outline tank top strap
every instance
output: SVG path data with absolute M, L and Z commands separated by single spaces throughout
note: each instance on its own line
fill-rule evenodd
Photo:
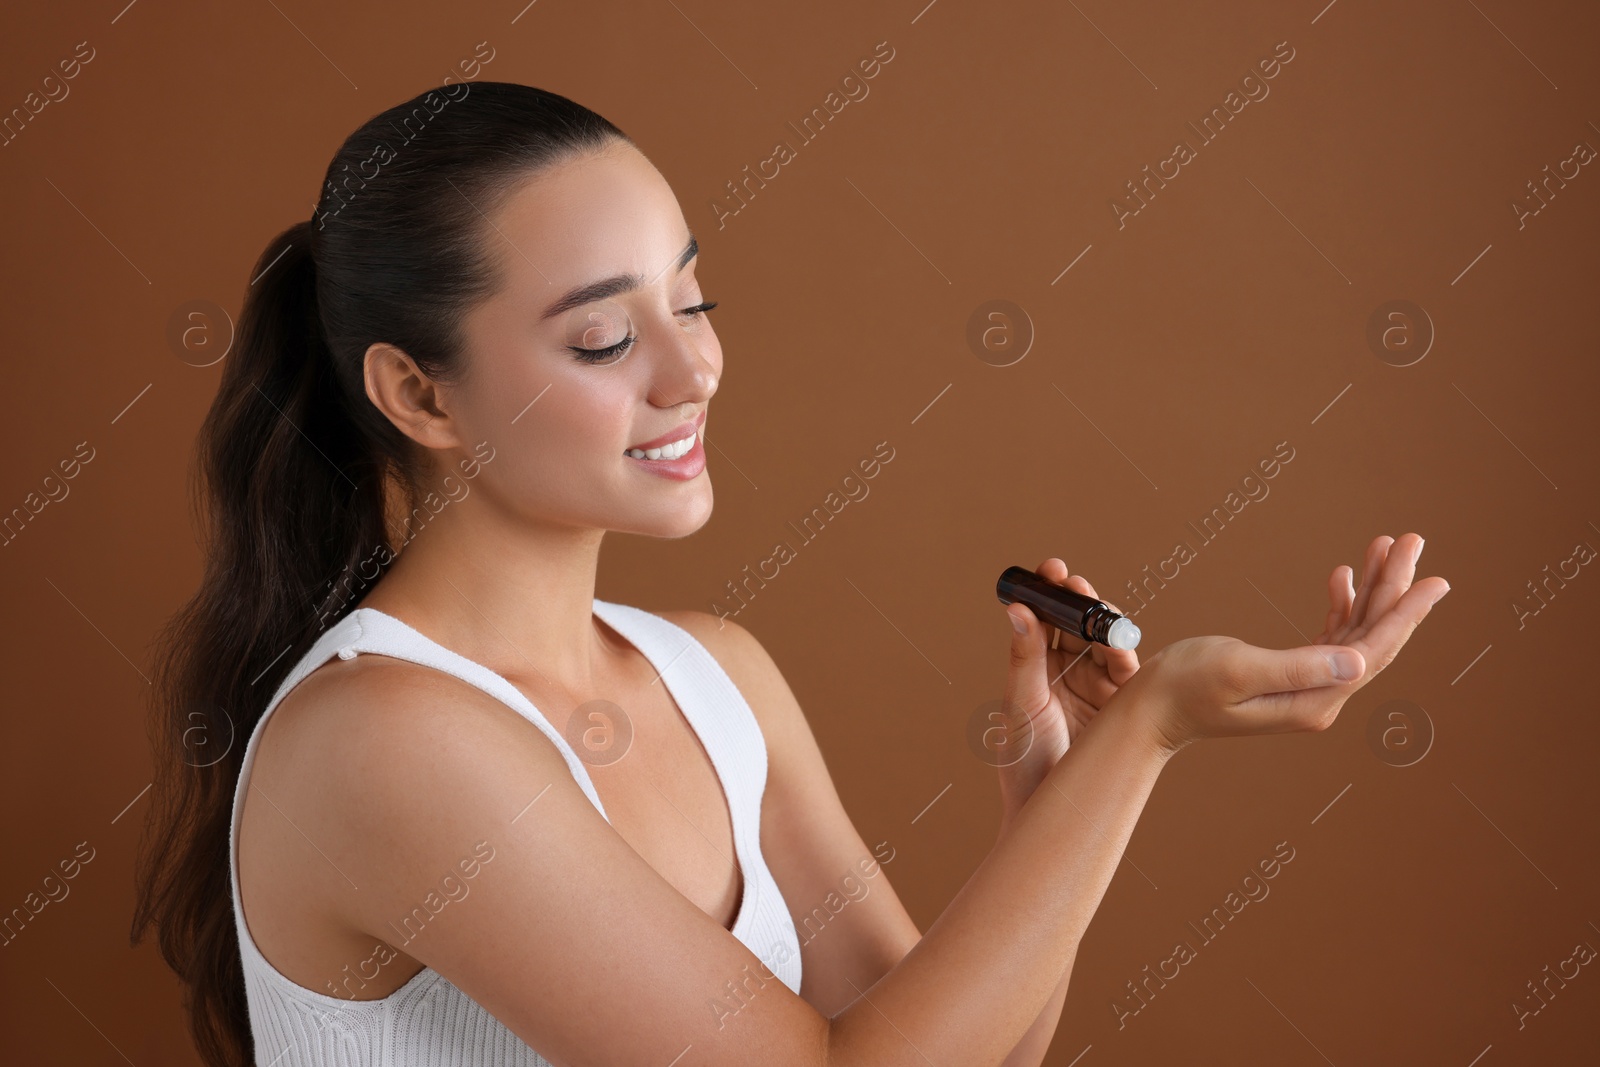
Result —
M 658 682 L 665 682 L 684 716 L 700 739 L 725 788 L 735 821 L 759 828 L 759 808 L 767 777 L 767 749 L 759 725 L 740 690 L 705 646 L 688 631 L 667 619 L 631 605 L 595 600 L 595 613 L 637 648 L 655 668 Z
M 679 625 L 638 607 L 595 599 L 594 612 L 638 650 L 658 673 L 652 684 L 664 684 L 709 757 L 729 807 L 737 863 L 743 880 L 743 891 L 731 932 L 761 956 L 775 940 L 793 939 L 796 933 L 762 854 L 760 839 L 761 809 L 768 767 L 767 752 L 761 729 L 743 695 L 703 643 Z

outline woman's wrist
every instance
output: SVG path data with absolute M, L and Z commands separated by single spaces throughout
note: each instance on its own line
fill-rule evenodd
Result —
M 1162 764 L 1194 740 L 1173 728 L 1181 720 L 1164 701 L 1163 689 L 1154 684 L 1155 671 L 1152 666 L 1160 655 L 1159 651 L 1156 656 L 1146 661 L 1137 674 L 1121 688 L 1107 708 L 1124 720 L 1123 725 L 1137 743 L 1148 747 Z M 1103 713 L 1095 721 L 1106 717 Z
M 1109 705 L 1083 728 L 1076 745 L 1093 732 L 1117 736 L 1117 744 L 1130 746 L 1159 772 L 1176 752 L 1187 745 L 1188 741 L 1176 743 L 1159 727 L 1160 719 L 1154 706 L 1130 693 L 1127 701 L 1116 706 Z M 1026 795 L 1021 795 L 1001 784 L 1001 812 L 996 840 L 1003 838 L 1030 798 L 1040 789 L 1055 788 L 1049 781 L 1069 755 L 1064 756 L 1042 776 L 1038 785 Z

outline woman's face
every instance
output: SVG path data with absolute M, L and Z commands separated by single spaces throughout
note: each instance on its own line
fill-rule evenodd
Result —
M 698 284 L 689 228 L 668 184 L 647 158 L 632 146 L 621 143 L 542 172 L 511 194 L 486 233 L 499 247 L 501 285 L 496 295 L 474 308 L 465 322 L 465 375 L 443 391 L 442 402 L 469 454 L 483 441 L 494 451 L 474 481 L 514 518 L 667 537 L 682 537 L 700 528 L 711 515 L 713 496 L 699 433 L 723 366 L 720 344 L 705 313 L 692 310 L 706 301 Z M 665 436 L 691 439 L 692 448 L 678 460 L 637 458 L 627 452 Z M 611 282 L 608 293 L 590 288 L 619 276 L 637 276 L 639 284 Z

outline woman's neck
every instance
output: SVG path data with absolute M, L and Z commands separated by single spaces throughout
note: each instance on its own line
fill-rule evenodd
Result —
M 396 617 L 447 648 L 505 675 L 533 675 L 545 685 L 582 691 L 613 670 L 619 653 L 615 640 L 593 617 L 595 578 L 603 530 L 497 522 L 490 507 L 469 508 L 470 499 L 454 514 L 447 507 L 401 549 L 393 563 L 358 604 Z

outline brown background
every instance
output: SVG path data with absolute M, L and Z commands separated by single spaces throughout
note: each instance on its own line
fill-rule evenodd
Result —
M 0 910 L 10 911 L 85 839 L 96 858 L 0 955 L 0 1058 L 19 1063 L 191 1063 L 176 985 L 151 944 L 129 950 L 130 870 L 151 776 L 143 726 L 151 635 L 197 586 L 200 564 L 184 490 L 193 440 L 221 368 L 188 366 L 166 339 L 176 309 L 206 299 L 237 315 L 251 265 L 270 236 L 309 211 L 329 155 L 363 119 L 440 81 L 483 40 L 495 50 L 479 78 L 535 83 L 591 105 L 634 137 L 672 183 L 704 250 L 700 273 L 727 356 L 709 462 L 719 501 L 709 526 L 686 541 L 609 540 L 598 594 L 651 609 L 712 608 L 726 585 L 788 538 L 799 552 L 737 617 L 765 642 L 799 695 L 864 839 L 896 848 L 887 872 L 920 927 L 928 927 L 991 845 L 998 809 L 994 776 L 965 743 L 971 714 L 1001 692 L 1009 633 L 991 590 L 1001 568 L 1060 555 L 1111 600 L 1185 539 L 1198 554 L 1139 614 L 1147 654 L 1178 637 L 1215 632 L 1286 648 L 1321 629 L 1327 573 L 1381 533 L 1427 537 L 1422 569 L 1454 586 L 1393 667 L 1360 693 L 1328 733 L 1213 742 L 1185 750 L 1161 777 L 1080 953 L 1049 1063 L 1500 1064 L 1595 1062 L 1600 973 L 1590 964 L 1520 1030 L 1512 1005 L 1583 941 L 1600 948 L 1594 659 L 1600 578 L 1587 566 L 1520 629 L 1514 604 L 1583 542 L 1598 547 L 1595 300 L 1600 168 L 1591 163 L 1520 230 L 1511 203 L 1580 141 L 1600 147 L 1594 4 L 1302 2 L 749 5 L 707 0 L 595 5 L 230 3 L 110 3 L 6 11 L 0 43 L 0 111 L 10 112 L 86 39 L 96 56 L 0 155 L 8 397 L 0 511 L 10 513 L 84 440 L 96 457 L 0 554 L 6 628 Z M 1283 840 L 1296 850 L 1270 889 L 1120 1031 L 1111 1005 Z M 1197 158 L 1120 231 L 1109 204 L 1283 40 L 1296 56 Z M 1367 345 L 1368 316 L 1394 298 L 1422 305 L 1437 334 L 1424 360 L 1395 368 Z M 1036 335 L 1021 362 L 997 368 L 968 347 L 969 322 L 992 299 L 1018 304 Z M 1420 763 L 1392 767 L 1368 741 L 1368 720 L 1392 699 L 1424 708 L 1435 735 Z M 884 440 L 896 455 L 813 544 L 788 530 Z M 883 40 L 895 55 L 812 144 L 786 126 L 814 108 Z M 1209 545 L 1191 529 L 1284 440 L 1296 455 Z M 720 229 L 711 203 L 783 138 L 798 156 Z M 1422 750 L 1420 715 L 1399 738 Z

